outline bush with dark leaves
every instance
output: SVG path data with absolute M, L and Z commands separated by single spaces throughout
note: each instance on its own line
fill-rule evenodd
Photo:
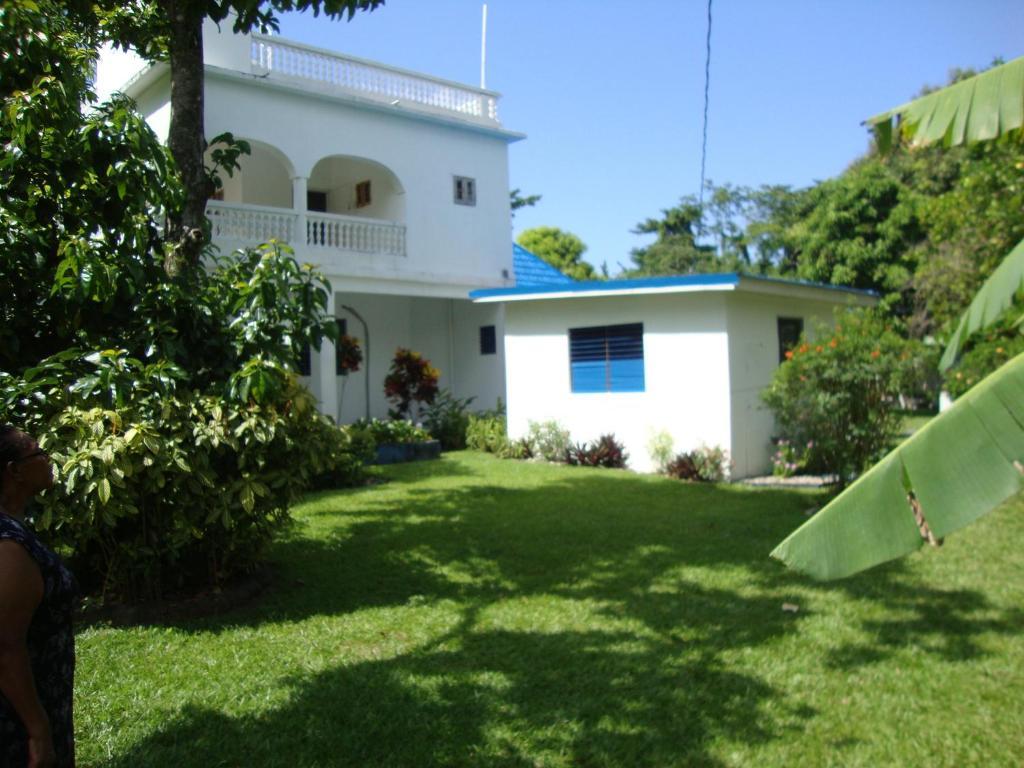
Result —
M 613 468 L 625 468 L 628 456 L 623 447 L 612 434 L 605 434 L 593 443 L 584 443 L 572 445 L 566 450 L 565 461 L 571 465 Z

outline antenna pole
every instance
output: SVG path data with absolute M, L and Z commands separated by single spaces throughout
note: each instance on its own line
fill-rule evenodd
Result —
M 484 3 L 482 9 L 482 25 L 481 50 L 480 85 L 481 89 L 486 89 L 486 78 L 485 74 L 486 66 L 486 50 L 487 28 L 487 4 Z

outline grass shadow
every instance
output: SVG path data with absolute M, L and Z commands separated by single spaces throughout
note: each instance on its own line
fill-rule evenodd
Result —
M 257 716 L 230 717 L 216 710 L 189 706 L 111 765 L 115 768 L 182 765 L 339 766 L 534 766 L 558 757 L 580 766 L 721 765 L 708 749 L 717 738 L 764 742 L 780 736 L 779 711 L 787 708 L 777 691 L 754 676 L 734 672 L 716 661 L 718 637 L 709 637 L 695 657 L 685 645 L 656 638 L 640 641 L 631 632 L 544 632 L 475 629 L 471 608 L 464 623 L 429 648 L 393 659 L 362 662 L 287 681 L 293 692 L 287 705 Z M 798 729 L 814 712 L 804 707 L 788 713 L 790 721 L 783 729 Z

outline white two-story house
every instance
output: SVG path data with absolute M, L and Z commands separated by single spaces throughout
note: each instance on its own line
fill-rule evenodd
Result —
M 359 372 L 338 376 L 332 343 L 310 356 L 308 381 L 324 412 L 343 422 L 388 412 L 382 384 L 397 346 L 423 353 L 441 372 L 441 385 L 460 397 L 475 396 L 474 407 L 491 408 L 504 393 L 503 307 L 472 303 L 467 296 L 471 290 L 512 286 L 514 281 L 509 209 L 508 144 L 523 137 L 504 128 L 499 121 L 497 93 L 326 51 L 273 36 L 233 34 L 227 24 L 204 27 L 205 75 L 205 124 L 208 138 L 227 131 L 251 144 L 252 154 L 241 158 L 241 170 L 225 180 L 222 196 L 207 205 L 214 245 L 226 251 L 275 239 L 291 244 L 299 261 L 315 263 L 333 283 L 330 308 L 344 331 L 360 340 L 365 360 Z M 94 87 L 102 98 L 119 89 L 132 97 L 159 136 L 166 140 L 170 117 L 170 75 L 166 64 L 149 66 L 131 54 L 106 49 L 101 55 Z
M 862 292 L 740 275 L 693 275 L 577 284 L 511 242 L 507 145 L 523 137 L 500 125 L 496 93 L 321 50 L 273 36 L 234 34 L 209 23 L 204 30 L 206 135 L 230 131 L 253 148 L 207 210 L 215 246 L 227 251 L 276 239 L 291 244 L 300 261 L 316 264 L 333 283 L 329 307 L 344 332 L 360 340 L 365 360 L 360 372 L 339 376 L 333 344 L 310 356 L 307 380 L 323 411 L 343 423 L 389 411 L 382 384 L 398 346 L 421 352 L 441 371 L 441 386 L 485 409 L 505 399 L 511 436 L 525 435 L 532 421 L 559 420 L 578 441 L 613 432 L 624 443 L 635 469 L 655 468 L 646 445 L 664 431 L 679 452 L 705 444 L 723 447 L 733 458 L 733 478 L 769 471 L 774 422 L 759 398 L 789 346 L 840 305 L 870 306 L 877 299 Z M 119 89 L 131 96 L 162 139 L 168 132 L 170 83 L 167 65 L 147 66 L 134 56 L 107 50 L 99 62 L 95 87 L 101 98 Z

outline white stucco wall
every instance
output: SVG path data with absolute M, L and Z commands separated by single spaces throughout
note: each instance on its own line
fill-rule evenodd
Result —
M 819 323 L 832 324 L 836 308 L 846 305 L 871 303 L 863 298 L 839 292 L 818 291 L 813 298 L 743 292 L 731 295 L 727 301 L 732 412 L 732 455 L 735 475 L 739 477 L 771 474 L 771 439 L 776 433 L 773 414 L 762 403 L 760 394 L 769 383 L 779 363 L 778 317 L 798 317 L 803 319 L 805 332 L 811 339 Z
M 512 268 L 507 145 L 519 135 L 458 119 L 456 115 L 429 114 L 398 103 L 373 102 L 314 83 L 272 74 L 265 79 L 252 72 L 249 61 L 250 38 L 230 33 L 229 21 L 219 31 L 209 22 L 204 28 L 206 62 L 205 125 L 208 138 L 230 130 L 236 137 L 265 144 L 280 152 L 290 175 L 306 179 L 309 191 L 327 191 L 329 212 L 397 221 L 406 227 L 406 255 L 400 258 L 375 255 L 325 253 L 293 242 L 300 258 L 317 261 L 330 274 L 448 286 L 445 295 L 462 299 L 470 288 L 508 285 Z M 277 171 L 257 158 L 243 162 L 241 177 L 226 184 L 225 199 L 278 207 L 304 206 L 305 201 L 292 201 L 292 187 L 280 188 Z M 169 125 L 169 81 L 165 66 L 147 71 L 132 90 L 142 112 L 163 140 Z M 141 66 L 139 58 L 108 50 L 100 62 L 97 81 L 104 93 L 120 87 Z M 456 205 L 453 199 L 453 179 L 456 175 L 475 179 L 476 205 Z M 354 183 L 370 179 L 374 201 L 370 207 L 354 208 Z M 275 177 L 274 189 L 260 188 L 266 178 Z M 240 243 L 222 242 L 223 248 L 236 248 Z M 328 158 L 344 158 L 346 162 L 324 161 Z
M 505 381 L 505 352 L 502 339 L 504 331 L 504 311 L 501 305 L 476 305 L 466 301 L 452 301 L 454 324 L 454 343 L 453 392 L 458 397 L 474 397 L 469 409 L 476 411 L 494 409 L 500 400 L 506 402 Z M 488 325 L 495 325 L 496 339 L 496 349 L 494 354 L 483 355 L 480 351 L 480 327 Z
M 508 174 L 507 143 L 504 138 L 412 117 L 398 111 L 363 108 L 332 99 L 270 87 L 263 81 L 207 74 L 206 123 L 208 136 L 230 130 L 238 137 L 270 144 L 286 156 L 296 175 L 308 178 L 318 169 L 308 188 L 330 185 L 339 190 L 350 181 L 332 178 L 320 161 L 333 156 L 360 158 L 386 166 L 404 192 L 398 202 L 384 176 L 378 173 L 374 186 L 383 207 L 343 211 L 355 215 L 389 215 L 404 219 L 406 230 L 406 256 L 400 259 L 372 258 L 350 260 L 357 273 L 392 279 L 415 273 L 418 280 L 455 281 L 478 286 L 504 284 L 503 271 L 510 270 Z M 456 174 L 476 179 L 476 206 L 456 205 L 453 201 L 453 178 Z M 348 200 L 328 198 L 330 207 L 339 212 L 348 207 Z M 331 272 L 345 272 L 345 263 L 324 264 Z
M 509 434 L 514 438 L 527 434 L 529 421 L 557 420 L 570 431 L 573 441 L 590 441 L 609 431 L 626 446 L 630 467 L 643 472 L 655 470 L 647 448 L 652 435 L 663 430 L 672 436 L 676 452 L 692 449 L 704 443 L 730 449 L 729 346 L 727 338 L 726 295 L 717 292 L 615 297 L 594 297 L 510 302 L 506 305 L 505 332 Z M 643 322 L 645 392 L 571 393 L 568 329 L 573 328 Z
M 347 423 L 365 416 L 366 376 L 369 375 L 371 417 L 386 418 L 389 404 L 384 395 L 383 384 L 397 347 L 409 348 L 424 355 L 440 372 L 440 386 L 451 390 L 459 397 L 475 397 L 473 408 L 491 408 L 503 391 L 504 375 L 501 356 L 479 356 L 478 327 L 500 315 L 500 309 L 494 306 L 478 307 L 465 300 L 338 292 L 335 296 L 335 315 L 346 319 L 348 333 L 358 339 L 364 352 L 364 364 L 360 370 L 345 377 L 337 377 L 338 390 L 341 395 L 340 422 Z M 366 344 L 362 324 L 346 310 L 346 306 L 356 310 L 366 321 L 370 337 L 369 369 L 365 362 Z

